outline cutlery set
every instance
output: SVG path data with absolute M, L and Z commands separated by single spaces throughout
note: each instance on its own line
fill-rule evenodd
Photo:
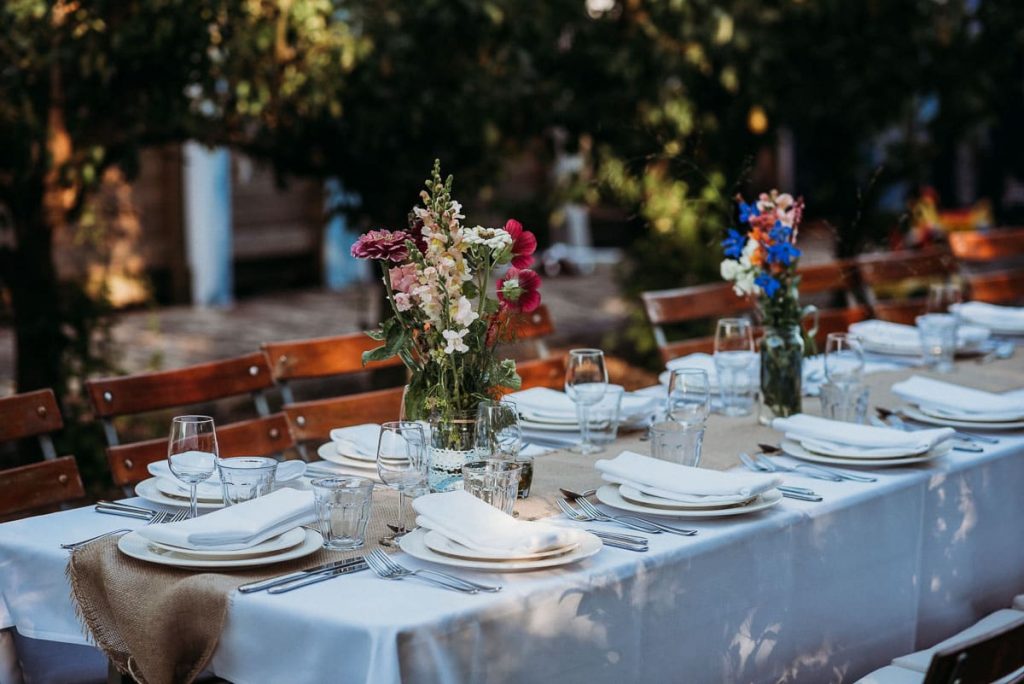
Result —
M 109 504 L 109 502 L 102 502 L 97 505 L 97 511 L 137 519 L 145 519 L 148 525 L 178 522 L 188 517 L 188 511 L 184 510 L 173 513 L 125 505 L 123 509 L 119 509 L 114 506 L 108 508 L 104 505 L 104 510 L 100 510 L 101 504 Z M 131 529 L 123 528 L 103 533 L 90 538 L 70 543 L 61 543 L 60 548 L 67 550 L 72 550 L 102 539 L 119 534 L 129 533 Z
M 919 430 L 928 429 L 935 426 L 927 426 L 923 425 L 916 427 L 910 424 L 914 420 L 894 411 L 879 406 L 876 410 L 877 418 L 872 420 L 873 424 L 885 427 L 891 427 L 908 432 Z M 953 446 L 954 450 L 973 452 L 980 452 L 983 450 L 975 442 L 994 445 L 1000 443 L 998 438 L 960 430 L 954 430 L 954 437 L 965 444 L 961 446 Z

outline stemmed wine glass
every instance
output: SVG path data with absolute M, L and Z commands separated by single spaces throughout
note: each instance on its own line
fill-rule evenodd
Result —
M 393 534 L 381 538 L 380 543 L 385 546 L 395 546 L 398 538 L 408 531 L 406 527 L 406 494 L 411 489 L 423 487 L 426 481 L 426 438 L 421 424 L 408 421 L 385 422 L 381 426 L 377 450 L 376 463 L 378 475 L 383 483 L 399 492 L 399 519 Z
M 845 387 L 859 382 L 863 372 L 865 361 L 862 346 L 858 337 L 847 333 L 830 333 L 827 337 L 824 363 L 826 377 L 833 384 L 840 387 Z
M 930 285 L 929 289 L 926 312 L 930 314 L 935 313 L 943 314 L 946 313 L 952 313 L 949 308 L 963 302 L 963 294 L 962 289 L 959 283 L 952 282 L 950 283 L 934 283 Z
M 214 474 L 219 453 L 214 421 L 210 416 L 187 415 L 173 418 L 168 445 L 168 465 L 175 477 L 190 486 L 190 518 L 197 518 L 197 484 L 210 478 Z
M 710 413 L 711 404 L 710 399 L 710 385 L 707 373 L 700 369 L 685 368 L 672 371 L 668 392 L 667 410 L 668 418 L 687 426 L 693 426 L 703 424 L 707 419 Z
M 578 446 L 571 448 L 575 453 L 590 454 L 602 452 L 604 448 L 591 443 L 588 415 L 588 409 L 602 399 L 608 384 L 608 375 L 603 351 L 595 349 L 574 349 L 569 352 L 565 383 L 566 394 L 576 403 L 582 441 Z
M 477 454 L 483 459 L 494 458 L 515 460 L 521 448 L 522 434 L 517 407 L 512 401 L 492 402 L 482 402 L 478 408 L 475 436 Z

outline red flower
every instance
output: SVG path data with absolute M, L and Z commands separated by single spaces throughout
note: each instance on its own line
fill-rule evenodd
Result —
M 525 230 L 520 222 L 514 219 L 509 219 L 506 223 L 504 229 L 513 238 L 512 251 L 513 257 L 511 261 L 512 266 L 517 269 L 526 269 L 534 262 L 533 255 L 537 247 L 537 240 L 533 233 Z
M 531 313 L 539 307 L 541 300 L 539 289 L 541 281 L 540 276 L 535 272 L 529 269 L 521 270 L 512 266 L 497 283 L 497 295 L 502 306 L 516 312 Z
M 410 237 L 405 231 L 372 230 L 362 236 L 352 245 L 351 252 L 353 257 L 361 259 L 373 259 L 398 263 L 405 261 L 408 257 L 408 250 L 405 243 Z

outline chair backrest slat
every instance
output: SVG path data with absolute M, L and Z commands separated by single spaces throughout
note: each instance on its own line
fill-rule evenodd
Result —
M 402 366 L 402 361 L 396 357 L 382 361 L 372 362 L 364 366 L 362 362 L 362 353 L 379 347 L 382 343 L 372 339 L 363 332 L 337 336 L 266 343 L 262 345 L 274 379 L 279 382 L 296 379 L 318 378 L 355 373 L 375 369 Z
M 404 388 L 399 387 L 324 399 L 286 404 L 283 409 L 293 436 L 297 443 L 314 440 L 327 441 L 331 429 L 367 423 L 380 423 L 399 419 Z
M 564 389 L 566 365 L 564 357 L 550 357 L 552 358 L 517 362 L 517 372 L 522 380 L 521 389 L 527 389 L 535 387 L 543 387 L 560 390 Z
M 225 458 L 241 456 L 276 456 L 295 445 L 283 412 L 268 416 L 219 426 L 216 430 L 220 456 Z M 167 441 L 164 437 L 123 445 L 107 447 L 107 455 L 114 483 L 120 486 L 132 485 L 149 477 L 147 465 L 167 458 Z
M 273 387 L 273 380 L 265 356 L 259 351 L 240 357 L 171 370 L 87 381 L 86 385 L 94 411 L 100 417 L 128 415 L 201 403 L 248 393 L 256 394 Z
M 0 471 L 0 489 L 4 494 L 0 499 L 0 516 L 6 516 L 81 498 L 85 495 L 83 484 L 74 458 L 70 456 L 63 457 Z
M 1024 228 L 1001 228 L 992 230 L 952 232 L 949 236 L 950 246 L 954 255 L 958 260 L 966 262 L 985 262 L 998 261 L 1024 255 Z
M 968 274 L 967 279 L 970 290 L 970 299 L 995 304 L 1019 304 L 1024 303 L 1024 269 L 1021 270 L 979 274 Z
M 957 645 L 937 651 L 933 656 L 922 684 L 954 684 L 958 682 L 965 684 L 1000 681 L 1024 667 L 1024 616 L 989 634 L 985 634 Z M 1021 681 L 1018 677 L 1012 681 Z
M 40 435 L 58 430 L 62 427 L 62 418 L 53 390 L 45 389 L 11 396 L 0 399 L 0 441 L 7 441 Z
M 862 282 L 871 289 L 882 285 L 897 284 L 901 281 L 916 278 L 947 278 L 956 272 L 955 260 L 951 252 L 942 246 L 919 251 L 909 250 L 862 255 L 855 260 Z

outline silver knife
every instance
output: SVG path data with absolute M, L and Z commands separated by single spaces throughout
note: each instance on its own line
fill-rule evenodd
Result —
M 364 562 L 362 556 L 328 563 L 305 570 L 295 572 L 264 580 L 238 586 L 239 593 L 253 593 L 322 573 L 329 572 L 358 564 Z
M 309 577 L 302 579 L 292 581 L 285 584 L 276 586 L 268 590 L 268 594 L 276 594 L 283 593 L 339 576 L 361 571 L 367 569 L 368 565 L 363 558 L 359 558 L 356 563 L 351 564 L 332 570 L 313 574 Z
M 818 502 L 822 501 L 824 499 L 819 495 L 807 495 L 789 491 L 782 491 L 782 497 L 805 501 Z

